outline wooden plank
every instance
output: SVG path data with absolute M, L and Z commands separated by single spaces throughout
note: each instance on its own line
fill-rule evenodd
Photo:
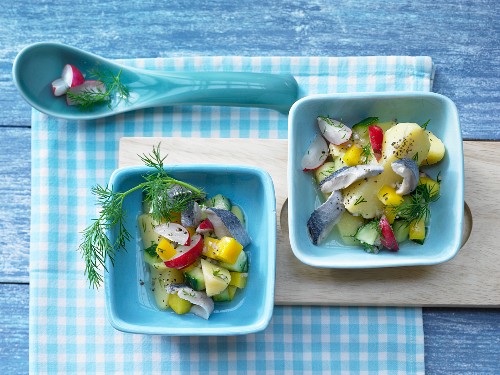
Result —
M 492 277 L 496 272 L 500 257 L 496 244 L 500 243 L 500 233 L 490 230 L 499 209 L 495 196 L 498 192 L 498 169 L 494 163 L 500 156 L 500 150 L 496 142 L 465 142 L 466 198 L 466 239 L 473 220 L 474 224 L 466 243 L 455 258 L 443 264 L 428 267 L 410 267 L 358 270 L 320 269 L 307 266 L 298 261 L 292 253 L 288 239 L 286 206 L 287 188 L 286 183 L 287 140 L 243 139 L 210 139 L 210 148 L 205 147 L 207 140 L 199 138 L 123 138 L 120 143 L 119 166 L 142 164 L 138 156 L 148 152 L 160 142 L 163 152 L 169 154 L 169 163 L 175 164 L 204 163 L 220 163 L 256 165 L 267 170 L 273 178 L 276 190 L 278 222 L 277 262 L 275 300 L 277 304 L 417 306 L 500 306 L 500 278 Z M 472 212 L 472 222 L 468 212 Z M 195 153 L 188 150 L 199 150 Z
M 71 44 L 109 58 L 125 58 L 200 55 L 298 55 L 345 56 L 368 55 L 431 55 L 437 67 L 434 90 L 456 101 L 461 117 L 464 138 L 500 139 L 500 129 L 497 125 L 500 111 L 500 59 L 484 57 L 498 55 L 498 38 L 494 36 L 498 16 L 496 0 L 480 0 L 455 4 L 446 0 L 420 0 L 416 3 L 393 1 L 377 2 L 376 9 L 371 1 L 365 0 L 356 1 L 340 0 L 333 3 L 326 0 L 318 0 L 313 3 L 287 0 L 279 2 L 260 1 L 235 3 L 225 0 L 210 1 L 210 6 L 201 5 L 197 0 L 158 2 L 126 2 L 111 0 L 105 2 L 74 0 L 70 8 L 63 3 L 51 2 L 41 7 L 38 0 L 28 0 L 20 2 L 10 2 L 8 10 L 0 14 L 0 125 L 30 125 L 29 106 L 18 96 L 11 79 L 12 62 L 18 51 L 29 43 L 50 40 Z
M 26 284 L 0 284 L 0 374 L 28 374 L 28 352 L 29 348 L 28 337 L 29 286 Z
M 0 205 L 2 214 L 0 216 L 0 282 L 28 282 L 29 275 L 30 205 L 31 184 L 30 179 L 31 171 L 30 128 L 2 128 L 0 132 Z
M 473 309 L 425 308 L 423 312 L 423 324 L 425 339 L 425 361 L 427 374 L 499 374 L 499 359 L 500 337 L 499 333 L 500 315 L 496 309 Z

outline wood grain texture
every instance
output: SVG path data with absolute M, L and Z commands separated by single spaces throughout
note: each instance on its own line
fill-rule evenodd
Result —
M 31 172 L 30 128 L 19 128 L 5 127 L 0 129 L 0 205 L 2 214 L 0 216 L 0 282 L 29 282 L 29 251 L 31 188 L 30 176 Z
M 169 164 L 191 164 L 222 163 L 252 165 L 263 168 L 272 176 L 275 187 L 278 219 L 277 254 L 275 304 L 322 305 L 438 306 L 473 306 L 500 307 L 500 278 L 493 277 L 500 262 L 500 254 L 497 250 L 497 245 L 500 241 L 500 232 L 491 230 L 491 225 L 500 207 L 495 197 L 498 192 L 497 182 L 500 177 L 496 162 L 500 157 L 499 142 L 464 142 L 466 186 L 465 200 L 472 213 L 473 229 L 466 228 L 466 236 L 471 235 L 456 257 L 449 262 L 429 267 L 404 267 L 350 270 L 313 268 L 303 264 L 293 255 L 288 238 L 286 202 L 287 196 L 287 140 L 251 139 L 210 139 L 210 148 L 203 147 L 208 139 L 198 138 L 122 138 L 120 142 L 119 166 L 143 165 L 138 155 L 146 154 L 156 145 L 161 144 L 162 154 L 169 154 Z M 199 150 L 192 154 L 193 149 Z
M 75 0 L 70 7 L 63 2 L 40 2 L 36 0 L 28 0 L 21 2 L 11 2 L 0 17 L 0 125 L 28 125 L 30 121 L 29 106 L 20 98 L 11 81 L 12 62 L 19 50 L 31 43 L 44 40 L 57 41 L 73 45 L 110 58 L 158 57 L 180 55 L 292 55 L 313 56 L 394 55 L 430 55 L 437 66 L 434 90 L 449 97 L 456 102 L 461 117 L 463 134 L 466 139 L 500 139 L 500 129 L 497 125 L 500 108 L 500 61 L 499 57 L 500 11 L 496 0 L 458 1 L 437 0 L 397 1 L 342 0 L 333 2 L 326 0 L 274 2 L 269 0 L 249 1 L 216 0 L 206 3 L 193 0 L 180 0 L 164 2 L 143 1 L 139 2 L 111 0 L 107 2 Z
M 500 338 L 499 331 L 500 319 L 498 310 L 488 309 L 460 309 L 435 308 L 423 310 L 423 316 L 425 340 L 426 375 L 471 374 L 487 374 L 496 375 L 500 373 Z
M 28 342 L 28 338 L 29 286 L 26 284 L 0 284 L 0 374 L 28 374 L 28 351 L 29 347 Z

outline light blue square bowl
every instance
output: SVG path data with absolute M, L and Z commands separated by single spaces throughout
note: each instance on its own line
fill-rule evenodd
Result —
M 268 173 L 255 167 L 214 165 L 176 165 L 165 168 L 172 177 L 202 188 L 209 197 L 221 193 L 243 209 L 246 218 L 247 229 L 252 241 L 245 249 L 249 257 L 248 281 L 246 287 L 230 302 L 216 302 L 214 311 L 207 321 L 193 314 L 177 315 L 172 310 L 162 311 L 157 308 L 151 290 L 149 271 L 143 260 L 143 250 L 136 218 L 142 213 L 142 193 L 138 191 L 131 194 L 124 201 L 126 227 L 132 235 L 132 239 L 127 243 L 126 251 L 121 251 L 116 254 L 114 266 L 107 260 L 108 272 L 104 275 L 106 303 L 109 318 L 113 327 L 123 332 L 161 335 L 190 336 L 211 335 L 215 336 L 248 334 L 260 331 L 266 328 L 271 319 L 274 305 L 274 295 L 276 252 L 276 203 L 273 182 Z M 110 178 L 109 187 L 114 191 L 125 191 L 144 181 L 142 177 L 153 170 L 146 167 L 129 167 L 116 170 Z M 113 242 L 114 234 L 110 233 L 110 238 Z
M 289 117 L 288 191 L 289 233 L 291 247 L 296 257 L 304 263 L 315 267 L 334 268 L 367 268 L 432 265 L 448 261 L 456 255 L 461 246 L 464 205 L 464 172 L 462 138 L 457 109 L 451 100 L 439 94 L 416 92 L 391 92 L 389 93 L 370 93 L 315 95 L 302 98 L 292 106 Z M 430 119 L 427 129 L 431 131 L 442 140 L 446 148 L 445 158 L 434 166 L 424 168 L 431 176 L 436 177 L 439 173 L 442 180 L 439 200 L 431 204 L 431 217 L 429 234 L 423 245 L 407 241 L 401 244 L 398 252 L 381 251 L 377 254 L 366 253 L 361 247 L 345 245 L 341 240 L 336 230 L 319 246 L 313 245 L 308 236 L 306 224 L 312 212 L 319 206 L 320 202 L 312 175 L 301 170 L 301 160 L 310 143 L 319 131 L 316 120 L 318 115 L 326 115 L 339 120 L 350 126 L 367 117 L 374 116 L 379 117 L 382 122 L 396 119 L 400 122 L 414 122 L 422 124 Z

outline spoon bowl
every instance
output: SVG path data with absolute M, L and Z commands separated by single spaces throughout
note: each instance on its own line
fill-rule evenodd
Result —
M 181 105 L 203 105 L 257 107 L 272 109 L 287 114 L 292 104 L 297 100 L 298 86 L 293 76 L 262 73 L 238 72 L 163 72 L 127 67 L 96 55 L 73 47 L 58 43 L 42 42 L 27 46 L 16 57 L 13 64 L 13 80 L 20 93 L 29 104 L 39 111 L 55 117 L 73 120 L 90 120 L 114 115 L 125 112 L 144 108 Z M 75 65 L 84 75 L 92 70 L 108 71 L 116 75 L 121 71 L 120 80 L 128 89 L 131 95 L 126 99 L 112 98 L 110 105 L 104 104 L 95 105 L 92 110 L 83 110 L 76 106 L 67 105 L 64 97 L 55 97 L 51 90 L 51 82 L 60 76 L 65 64 Z

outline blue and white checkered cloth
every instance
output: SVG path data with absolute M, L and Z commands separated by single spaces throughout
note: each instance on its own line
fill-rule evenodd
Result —
M 81 232 L 97 214 L 96 202 L 90 191 L 91 185 L 107 183 L 112 171 L 117 167 L 119 138 L 129 136 L 174 136 L 264 138 L 287 138 L 287 116 L 266 109 L 186 106 L 182 107 L 148 109 L 97 121 L 81 122 L 59 120 L 34 111 L 32 118 L 32 199 L 30 265 L 30 373 L 80 374 L 91 373 L 183 374 L 213 373 L 230 374 L 292 373 L 415 374 L 424 373 L 424 343 L 421 308 L 293 307 L 276 306 L 270 326 L 261 333 L 234 337 L 166 337 L 128 334 L 114 330 L 107 321 L 103 288 L 97 291 L 90 289 L 84 276 L 84 264 L 77 250 Z M 249 71 L 294 74 L 299 84 L 301 94 L 364 91 L 427 91 L 432 88 L 433 66 L 430 57 L 191 57 L 177 58 L 128 60 L 123 63 L 139 67 L 172 71 Z

